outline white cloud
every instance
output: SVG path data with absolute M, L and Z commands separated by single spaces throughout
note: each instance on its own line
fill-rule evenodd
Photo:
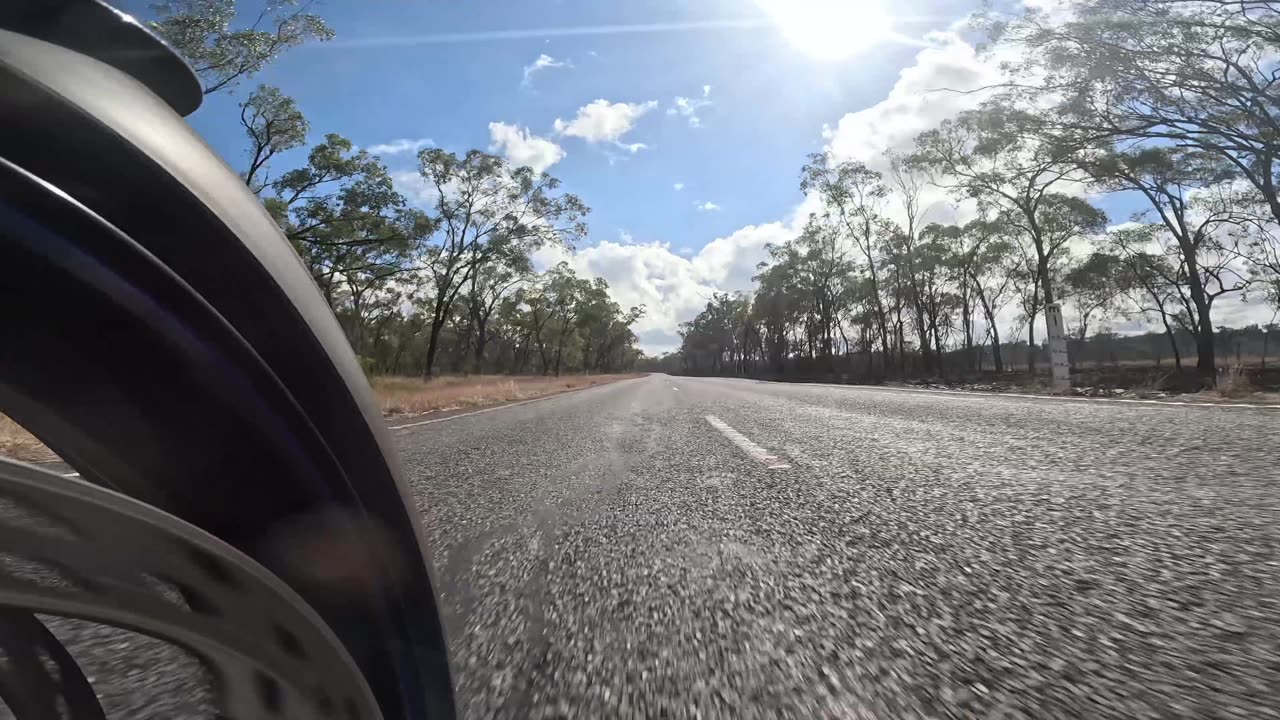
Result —
M 758 263 L 767 259 L 766 245 L 789 242 L 796 234 L 795 228 L 780 223 L 744 227 L 728 236 L 715 239 L 695 254 L 687 248 L 673 250 L 669 243 L 626 244 L 607 240 L 571 253 L 559 248 L 546 248 L 534 254 L 538 267 L 549 267 L 564 259 L 583 277 L 602 277 L 609 283 L 611 297 L 624 307 L 646 305 L 646 315 L 635 327 L 650 352 L 673 349 L 678 343 L 675 333 L 678 323 L 689 319 L 702 309 L 714 293 L 751 290 Z
M 634 236 L 629 232 L 624 229 L 619 229 L 619 241 L 623 244 L 632 244 L 634 241 Z
M 701 98 L 692 98 L 680 96 L 676 96 L 673 101 L 673 105 L 667 109 L 666 114 L 670 116 L 681 116 L 687 119 L 689 126 L 694 128 L 701 127 L 701 119 L 697 113 L 702 109 L 710 106 L 714 103 L 709 99 L 711 85 L 703 85 Z
M 685 184 L 681 182 L 678 182 L 673 185 L 673 189 L 678 192 L 684 190 Z
M 865 109 L 845 114 L 834 127 L 824 127 L 823 136 L 831 152 L 840 160 L 859 160 L 878 170 L 886 169 L 885 152 L 911 150 L 916 136 L 965 110 L 976 107 L 985 97 L 983 93 L 963 94 L 998 82 L 1002 78 L 996 61 L 979 57 L 975 49 L 955 32 L 930 32 L 923 39 L 929 44 L 916 55 L 914 63 L 901 70 L 897 81 L 885 99 Z
M 837 160 L 857 160 L 882 173 L 889 171 L 889 153 L 910 153 L 918 135 L 967 110 L 977 107 L 987 94 L 975 91 L 1002 80 L 998 59 L 982 57 L 957 31 L 932 31 L 924 36 L 925 47 L 917 53 L 913 63 L 903 68 L 886 98 L 872 106 L 843 115 L 834 127 L 823 126 L 823 136 L 827 148 Z M 964 223 L 976 216 L 976 204 L 971 201 L 958 202 L 942 187 L 926 184 L 921 193 L 920 204 L 924 214 L 923 221 Z M 885 207 L 886 215 L 900 223 L 906 220 L 897 198 L 890 198 Z M 812 198 L 806 198 L 809 209 L 805 214 L 821 209 Z
M 490 149 L 495 152 L 501 152 L 506 159 L 515 166 L 529 166 L 536 172 L 541 173 L 564 158 L 566 153 L 560 146 L 550 140 L 532 135 L 526 128 L 499 122 L 491 122 L 489 128 L 491 142 Z
M 376 144 L 368 147 L 367 151 L 374 155 L 393 155 L 407 153 L 415 153 L 424 148 L 435 145 L 434 141 L 429 138 L 407 139 L 402 138 L 381 144 Z
M 571 68 L 574 66 L 568 61 L 559 61 L 544 53 L 540 55 L 532 64 L 523 67 L 523 77 L 521 87 L 527 87 L 531 86 L 534 75 L 537 73 L 547 69 L 564 68 Z
M 389 173 L 396 191 L 403 195 L 410 204 L 422 207 L 430 206 L 434 204 L 438 196 L 436 189 L 418 172 L 414 170 L 397 170 Z
M 695 204 L 696 209 L 702 212 L 718 211 L 722 208 L 710 200 L 704 202 Z
M 656 101 L 640 103 L 612 103 L 603 99 L 598 99 L 578 109 L 575 119 L 568 121 L 557 118 L 554 123 L 555 132 L 562 135 L 580 138 L 590 143 L 608 142 L 633 153 L 646 147 L 643 143 L 626 144 L 621 142 L 621 138 L 633 129 L 639 119 L 658 106 Z

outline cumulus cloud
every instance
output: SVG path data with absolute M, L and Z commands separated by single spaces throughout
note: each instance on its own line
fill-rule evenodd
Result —
M 529 166 L 536 172 L 541 173 L 565 157 L 565 151 L 553 141 L 533 135 L 526 128 L 499 122 L 489 123 L 490 143 L 490 151 L 500 152 L 514 166 Z
M 418 172 L 414 170 L 397 170 L 389 173 L 396 191 L 403 195 L 410 204 L 422 207 L 428 207 L 435 203 L 438 196 L 436 189 Z
M 677 96 L 673 99 L 673 103 L 665 112 L 670 116 L 682 116 L 686 119 L 690 127 L 701 127 L 701 119 L 698 115 L 699 111 L 714 104 L 709 98 L 711 90 L 711 85 L 703 85 L 701 98 Z
M 685 184 L 681 182 L 676 182 L 678 183 L 674 183 L 673 188 L 676 191 L 681 191 L 685 188 Z
M 887 169 L 884 158 L 886 152 L 911 150 L 916 136 L 965 110 L 974 108 L 985 98 L 984 94 L 971 92 L 998 82 L 1002 78 L 996 61 L 979 57 L 976 49 L 955 32 L 930 32 L 923 38 L 928 45 L 916 55 L 914 63 L 904 68 L 885 99 L 867 108 L 845 114 L 834 127 L 825 127 L 822 133 L 828 148 L 840 160 L 859 160 L 878 170 Z
M 583 277 L 603 277 L 609 283 L 611 296 L 624 307 L 645 304 L 647 313 L 634 327 L 648 353 L 673 349 L 678 343 L 674 332 L 680 322 L 689 319 L 702 309 L 715 292 L 749 291 L 759 263 L 767 258 L 766 245 L 789 242 L 797 234 L 793 227 L 778 222 L 745 227 L 725 237 L 715 239 L 695 254 L 686 248 L 674 250 L 669 243 L 658 242 L 635 244 L 607 241 L 571 253 L 561 248 L 545 248 L 534 255 L 539 267 L 550 267 L 564 259 Z
M 695 204 L 696 209 L 701 212 L 708 212 L 717 211 L 721 209 L 718 205 L 710 201 L 707 201 Z
M 566 68 L 572 68 L 573 66 L 568 60 L 560 61 L 544 53 L 540 55 L 532 64 L 523 67 L 523 77 L 521 87 L 530 87 L 535 74 L 547 69 Z
M 367 148 L 368 152 L 374 155 L 394 155 L 408 153 L 415 153 L 424 148 L 435 145 L 434 141 L 430 138 L 405 139 L 401 138 L 385 143 L 372 145 Z
M 558 118 L 554 122 L 554 129 L 557 134 L 580 138 L 592 144 L 606 142 L 633 153 L 646 147 L 643 143 L 626 144 L 621 141 L 622 137 L 632 130 L 638 120 L 657 106 L 656 100 L 642 103 L 612 103 L 603 99 L 598 99 L 578 109 L 575 119 L 568 121 Z
M 857 111 L 847 113 L 833 126 L 824 126 L 822 131 L 825 147 L 838 160 L 857 160 L 882 173 L 890 171 L 890 154 L 911 152 L 916 136 L 967 110 L 976 108 L 987 95 L 979 90 L 1002 80 L 998 58 L 984 57 L 955 30 L 929 32 L 922 38 L 925 45 L 916 55 L 913 62 L 901 70 L 897 80 L 884 100 Z M 920 198 L 924 222 L 966 222 L 976 216 L 976 205 L 973 201 L 958 202 L 943 188 L 926 184 Z M 900 223 L 906 220 L 899 203 L 890 201 L 884 210 L 890 218 Z M 811 212 L 821 208 L 808 197 Z

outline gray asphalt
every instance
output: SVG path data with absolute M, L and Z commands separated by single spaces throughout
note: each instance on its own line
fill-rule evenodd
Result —
M 1280 411 L 1068 401 L 654 376 L 396 432 L 433 548 L 464 718 L 634 717 L 773 718 L 1053 717 L 1280 718 L 1280 472 L 1276 447 Z M 708 422 L 711 414 L 777 458 L 761 463 Z

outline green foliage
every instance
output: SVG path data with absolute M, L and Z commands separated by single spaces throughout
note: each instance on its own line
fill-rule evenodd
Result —
M 310 128 L 305 116 L 298 110 L 293 99 L 281 93 L 279 89 L 261 84 L 241 105 L 240 121 L 250 142 L 249 152 L 250 162 L 242 176 L 249 188 L 259 194 L 267 185 L 266 170 L 269 162 L 277 154 L 304 145 Z
M 381 162 L 364 151 L 356 151 L 350 141 L 334 133 L 310 150 L 306 165 L 286 172 L 266 186 L 267 206 L 329 300 L 336 308 L 352 302 L 358 314 L 363 311 L 366 296 L 383 291 L 391 278 L 411 269 L 414 256 L 433 226 L 421 212 L 408 207 Z
M 480 269 L 491 264 L 509 263 L 550 244 L 569 248 L 586 233 L 585 217 L 590 211 L 575 195 L 559 192 L 560 182 L 549 174 L 533 172 L 529 167 L 512 168 L 500 157 L 474 149 L 461 157 L 434 147 L 419 154 L 419 173 L 435 192 L 431 242 L 425 245 L 422 261 L 432 287 L 433 301 L 425 373 L 432 374 L 441 334 L 458 296 Z
M 150 28 L 177 50 L 195 70 L 207 95 L 234 87 L 240 80 L 254 75 L 283 52 L 312 40 L 324 41 L 333 38 L 333 32 L 320 16 L 306 12 L 312 3 L 295 0 L 265 0 L 259 12 L 246 27 L 232 28 L 238 17 L 236 0 L 164 0 L 151 5 L 159 19 L 148 24 Z
M 918 136 L 913 153 L 859 161 L 819 152 L 805 159 L 799 187 L 819 208 L 792 242 L 770 248 L 753 293 L 717 293 L 681 329 L 682 349 L 660 361 L 666 366 L 707 373 L 781 373 L 799 361 L 818 374 L 859 367 L 869 377 L 942 374 L 956 351 L 968 369 L 984 344 L 1001 370 L 999 317 L 1014 300 L 1030 345 L 1045 304 L 1064 299 L 1081 347 L 1088 330 L 1115 316 L 1159 318 L 1178 360 L 1175 330 L 1194 337 L 1202 371 L 1215 370 L 1213 304 L 1220 297 L 1252 291 L 1280 307 L 1280 95 L 1274 59 L 1280 55 L 1280 14 L 1270 2 L 1227 3 L 1175 0 L 1082 0 L 1066 15 L 1023 8 L 1015 18 L 987 15 L 985 25 L 1018 81 L 992 92 L 983 103 Z M 242 99 L 239 118 L 248 143 L 244 180 L 285 233 L 335 312 L 368 372 L 518 372 L 609 371 L 630 368 L 640 356 L 633 328 L 645 308 L 621 309 L 601 278 L 579 278 L 567 262 L 537 274 L 529 258 L 548 245 L 570 249 L 587 234 L 588 207 L 554 178 L 476 149 L 461 155 L 434 148 L 419 153 L 419 172 L 432 198 L 423 208 L 405 201 L 382 163 L 337 133 L 309 141 L 310 125 L 292 98 L 265 84 Z M 235 0 L 164 0 L 151 26 L 193 64 L 208 94 L 232 88 L 293 47 L 334 36 L 307 0 L 265 0 L 258 13 L 239 13 Z M 1132 192 L 1145 197 L 1151 209 L 1107 233 L 1108 217 L 1085 197 L 1101 192 Z M 964 225 L 938 223 L 942 204 L 924 202 L 929 183 L 948 190 L 957 207 L 978 217 Z M 305 161 L 283 171 L 274 165 L 311 142 Z
M 1083 341 L 1087 336 L 1091 320 L 1099 314 L 1115 313 L 1131 279 L 1123 260 L 1120 256 L 1103 252 L 1095 252 L 1069 270 L 1064 277 L 1076 318 L 1072 330 L 1077 339 Z
M 346 333 L 366 374 L 432 373 L 441 354 L 452 371 L 509 372 L 615 371 L 629 369 L 640 356 L 632 327 L 644 314 L 643 306 L 624 311 L 610 298 L 605 280 L 580 278 L 564 263 L 540 275 L 533 270 L 530 254 L 549 245 L 570 248 L 587 233 L 585 203 L 561 190 L 559 180 L 526 167 L 514 168 L 498 156 L 475 150 L 460 156 L 433 148 L 419 155 L 421 178 L 437 192 L 430 208 L 414 207 L 397 191 L 384 163 L 339 134 L 329 133 L 311 146 L 303 163 L 282 171 L 273 167 L 283 153 L 308 145 L 310 124 L 293 99 L 277 88 L 261 84 L 240 103 L 240 122 L 247 140 L 247 163 L 241 175 L 294 247 Z M 235 87 L 284 52 L 311 40 L 329 40 L 334 33 L 305 0 L 266 0 L 254 17 L 237 15 L 236 0 L 166 0 L 153 6 L 158 18 L 149 25 L 183 55 L 199 74 L 206 94 Z

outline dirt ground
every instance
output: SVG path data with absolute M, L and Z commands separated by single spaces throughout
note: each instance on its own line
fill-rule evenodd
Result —
M 555 377 L 545 376 L 447 376 L 425 381 L 420 378 L 400 377 L 378 377 L 371 381 L 384 414 L 396 416 L 481 406 L 534 398 L 640 376 L 641 374 L 580 375 Z

